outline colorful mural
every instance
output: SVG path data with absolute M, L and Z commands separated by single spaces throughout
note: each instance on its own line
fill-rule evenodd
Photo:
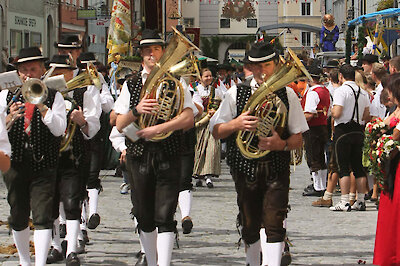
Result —
M 234 19 L 239 22 L 242 20 L 244 20 L 255 17 L 255 9 L 253 5 L 254 0 L 224 0 L 224 5 L 222 8 L 222 14 L 221 16 L 225 18 Z

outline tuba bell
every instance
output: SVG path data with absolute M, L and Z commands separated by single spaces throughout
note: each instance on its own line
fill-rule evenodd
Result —
M 284 87 L 288 84 L 298 79 L 303 78 L 311 79 L 310 75 L 304 66 L 293 51 L 288 47 L 288 59 L 286 60 L 281 57 L 278 65 L 278 69 L 274 74 L 261 84 L 255 93 L 251 95 L 242 112 L 250 111 L 250 115 L 253 115 L 259 118 L 256 130 L 253 132 L 240 130 L 237 135 L 236 142 L 241 153 L 246 159 L 257 159 L 266 155 L 271 151 L 267 150 L 260 150 L 258 147 L 258 137 L 270 137 L 272 129 L 275 129 L 280 136 L 286 124 L 287 116 L 287 109 L 284 103 L 272 92 L 274 92 Z
M 169 121 L 181 113 L 183 109 L 184 97 L 184 89 L 178 77 L 195 72 L 199 76 L 200 76 L 195 57 L 191 55 L 182 60 L 185 55 L 193 51 L 200 49 L 173 27 L 174 34 L 164 53 L 147 78 L 140 95 L 140 100 L 146 95 L 151 98 L 157 98 L 159 109 L 156 114 L 143 114 L 139 117 L 138 122 L 139 128 L 146 128 Z M 168 133 L 156 135 L 151 141 L 161 141 L 169 136 L 174 132 L 166 132 Z M 157 90 L 161 87 L 161 91 Z

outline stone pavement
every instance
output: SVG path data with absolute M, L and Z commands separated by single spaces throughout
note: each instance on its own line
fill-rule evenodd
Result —
M 315 208 L 310 206 L 315 197 L 305 197 L 301 195 L 304 187 L 310 183 L 307 166 L 303 164 L 297 167 L 291 178 L 290 202 L 292 210 L 289 214 L 288 221 L 288 235 L 293 245 L 291 249 L 293 260 L 292 265 L 356 265 L 359 260 L 364 260 L 368 264 L 372 264 L 377 212 L 373 203 L 367 202 L 367 212 L 332 212 L 325 208 Z M 227 167 L 224 163 L 222 176 L 215 180 L 215 188 L 209 190 L 207 187 L 195 188 L 192 215 L 194 226 L 192 233 L 188 235 L 183 235 L 178 222 L 180 248 L 174 248 L 172 265 L 245 265 L 244 247 L 243 243 L 239 249 L 235 246 L 239 238 L 235 226 L 237 210 L 236 201 L 236 192 Z M 138 239 L 133 230 L 133 223 L 129 215 L 131 206 L 129 196 L 119 194 L 119 187 L 122 180 L 112 176 L 113 171 L 102 171 L 102 182 L 104 189 L 100 196 L 99 211 L 102 220 L 98 228 L 89 232 L 90 244 L 86 246 L 87 253 L 80 256 L 83 265 L 134 265 L 136 261 L 135 254 L 139 249 Z M 7 220 L 9 209 L 6 199 L 6 190 L 4 184 L 0 180 L 0 220 Z M 18 265 L 18 255 L 0 255 L 0 265 Z M 8 235 L 8 229 L 3 225 L 0 229 L 0 245 L 7 245 L 13 242 L 12 237 Z M 336 195 L 333 201 L 338 202 L 340 196 Z M 180 220 L 179 210 L 176 219 Z

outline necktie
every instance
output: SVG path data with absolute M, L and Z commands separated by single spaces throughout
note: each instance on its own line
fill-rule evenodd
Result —
M 32 119 L 35 106 L 36 105 L 27 102 L 25 105 L 26 111 L 25 109 L 24 125 L 25 133 L 29 135 L 28 136 L 30 135 L 31 127 L 31 121 Z

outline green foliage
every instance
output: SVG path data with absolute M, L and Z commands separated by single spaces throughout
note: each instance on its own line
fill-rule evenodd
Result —
M 377 7 L 377 11 L 380 11 L 386 9 L 395 7 L 394 6 L 394 0 L 380 0 L 378 3 Z
M 121 59 L 122 60 L 134 62 L 142 62 L 142 58 L 139 56 L 134 55 L 132 56 L 122 56 Z
M 362 52 L 364 47 L 367 43 L 367 39 L 365 38 L 366 34 L 366 27 L 363 23 L 358 29 L 358 37 L 357 41 L 358 45 L 358 59 L 360 59 L 362 55 Z

